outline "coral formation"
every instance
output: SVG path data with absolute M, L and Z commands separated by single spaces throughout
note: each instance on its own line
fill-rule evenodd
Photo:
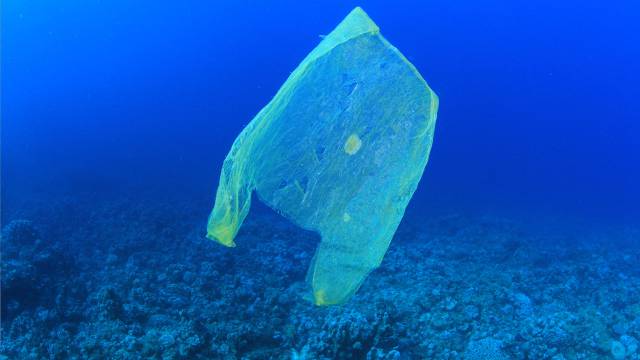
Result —
M 640 304 L 639 239 L 625 247 L 616 245 L 613 234 L 599 241 L 541 237 L 516 223 L 498 219 L 455 216 L 425 222 L 407 217 L 381 266 L 348 304 L 338 307 L 316 307 L 300 298 L 306 289 L 303 264 L 311 260 L 318 235 L 300 229 L 275 214 L 253 211 L 237 238 L 248 246 L 228 250 L 202 238 L 197 230 L 201 214 L 189 208 L 206 209 L 206 203 L 170 199 L 166 203 L 76 200 L 73 207 L 47 198 L 48 204 L 31 206 L 49 214 L 22 212 L 20 218 L 49 218 L 35 225 L 27 221 L 11 221 L 2 230 L 3 304 L 1 354 L 11 359 L 43 358 L 178 359 L 413 359 L 427 358 L 448 359 L 508 358 L 519 359 L 640 359 Z

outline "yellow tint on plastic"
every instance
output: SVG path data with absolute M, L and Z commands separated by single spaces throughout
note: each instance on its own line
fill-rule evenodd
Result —
M 360 149 L 362 145 L 361 139 L 359 138 L 357 134 L 351 134 L 345 143 L 344 148 L 344 150 L 347 154 L 352 155 L 356 154 Z
M 415 68 L 400 52 L 381 36 L 378 27 L 361 8 L 355 8 L 339 25 L 316 46 L 292 73 L 273 98 L 236 138 L 222 166 L 215 203 L 207 224 L 207 237 L 227 246 L 235 246 L 234 239 L 249 210 L 253 192 L 263 202 L 300 227 L 319 233 L 321 240 L 307 275 L 314 303 L 318 305 L 342 304 L 353 295 L 370 272 L 379 266 L 400 221 L 425 169 L 432 144 L 439 100 Z

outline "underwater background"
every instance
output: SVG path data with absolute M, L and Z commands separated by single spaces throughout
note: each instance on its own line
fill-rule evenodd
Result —
M 267 1 L 59 1 L 2 1 L 2 205 L 2 294 L 0 359 L 207 359 L 640 359 L 640 40 L 640 5 L 631 1 L 325 1 L 321 2 Z M 236 240 L 238 248 L 227 249 L 203 237 L 221 166 L 234 138 L 269 100 L 299 63 L 355 6 L 362 6 L 380 28 L 382 34 L 414 64 L 441 100 L 430 161 L 383 262 L 345 306 L 317 307 L 304 298 L 308 291 L 304 276 L 320 237 L 298 228 L 256 201 Z

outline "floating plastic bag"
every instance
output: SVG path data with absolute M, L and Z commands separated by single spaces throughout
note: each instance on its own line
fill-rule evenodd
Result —
M 361 8 L 355 8 L 299 65 L 272 99 L 238 136 L 224 162 L 217 191 L 215 205 L 208 222 L 207 237 L 228 246 L 235 246 L 234 239 L 250 208 L 251 195 L 253 190 L 263 202 L 302 228 L 318 232 L 322 237 L 308 274 L 316 305 L 340 304 L 349 299 L 372 270 L 379 266 L 426 166 L 433 138 L 438 99 L 412 64 L 380 35 L 378 27 Z

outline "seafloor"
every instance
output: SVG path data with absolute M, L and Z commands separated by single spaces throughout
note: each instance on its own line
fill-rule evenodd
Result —
M 614 235 L 542 235 L 508 219 L 454 215 L 427 220 L 407 219 L 402 223 L 380 268 L 372 273 L 353 299 L 347 305 L 319 308 L 304 299 L 307 289 L 304 278 L 318 238 L 312 233 L 300 230 L 274 214 L 251 214 L 237 239 L 238 247 L 230 250 L 203 238 L 205 216 L 187 202 L 113 200 L 109 202 L 70 198 L 11 210 L 2 233 L 2 338 L 0 359 L 348 359 L 640 359 L 640 251 L 638 230 L 622 229 Z

